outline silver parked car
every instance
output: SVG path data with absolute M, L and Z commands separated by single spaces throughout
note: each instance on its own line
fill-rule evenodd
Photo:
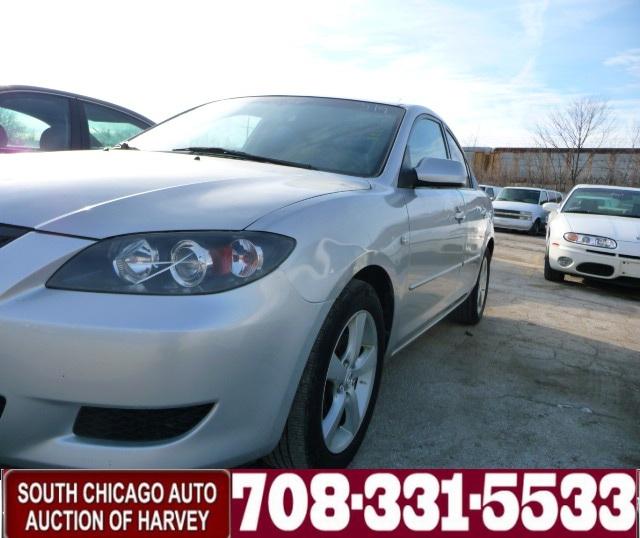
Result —
M 494 241 L 489 198 L 477 188 L 459 145 L 445 123 L 427 108 L 325 98 L 271 96 L 224 100 L 190 110 L 108 151 L 3 156 L 0 160 L 0 461 L 19 466 L 142 467 L 231 466 L 268 455 L 268 462 L 282 466 L 340 467 L 348 464 L 362 441 L 378 394 L 383 362 L 449 313 L 464 323 L 477 323 L 484 313 Z
M 115 104 L 102 101 L 93 98 L 62 91 L 30 86 L 0 86 L 0 154 L 7 153 L 88 149 L 100 149 L 131 137 L 154 124 L 151 120 L 135 112 Z
M 522 187 L 505 187 L 498 195 L 493 202 L 495 227 L 528 232 L 532 235 L 537 235 L 543 231 L 546 225 L 548 214 L 542 206 L 550 200 L 549 192 L 545 189 Z

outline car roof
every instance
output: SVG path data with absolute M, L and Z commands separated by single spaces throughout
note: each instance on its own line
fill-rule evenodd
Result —
M 104 101 L 91 97 L 79 94 L 49 88 L 25 85 L 0 85 L 0 94 L 7 92 L 14 91 L 40 93 L 59 96 L 74 99 L 79 99 L 96 104 L 117 110 L 130 115 L 151 126 L 155 125 L 154 121 L 128 108 L 110 102 Z
M 640 188 L 634 187 L 629 187 L 614 185 L 608 185 L 586 184 L 579 184 L 574 187 L 574 189 L 583 188 L 607 189 L 616 189 L 632 191 L 639 191 Z
M 543 188 L 533 187 L 513 186 L 506 186 L 508 187 L 503 187 L 503 188 L 529 190 L 545 191 L 549 191 L 549 189 Z

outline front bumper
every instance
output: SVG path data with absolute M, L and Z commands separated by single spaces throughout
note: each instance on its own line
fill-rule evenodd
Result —
M 521 219 L 500 217 L 494 216 L 494 228 L 510 229 L 515 230 L 524 231 L 528 231 L 533 225 L 534 220 L 528 219 Z
M 43 284 L 63 261 L 90 243 L 82 240 L 30 233 L 0 249 L 0 395 L 6 398 L 6 407 L 0 418 L 0 461 L 17 466 L 87 467 L 98 468 L 228 467 L 268 454 L 279 440 L 306 359 L 329 306 L 325 303 L 311 303 L 304 300 L 279 270 L 252 284 L 224 293 L 189 297 L 140 296 L 74 292 L 46 289 Z M 90 439 L 73 434 L 73 426 L 81 406 L 136 409 L 159 409 L 207 404 L 216 406 L 194 429 L 179 437 L 157 442 L 128 442 Z
M 549 263 L 552 268 L 562 272 L 577 275 L 612 280 L 621 278 L 628 279 L 640 279 L 640 244 L 626 244 L 622 242 L 618 243 L 618 249 L 612 250 L 593 248 L 589 248 L 562 240 L 557 242 L 552 242 L 549 246 Z M 571 264 L 567 266 L 561 265 L 557 260 L 562 257 L 571 259 Z M 601 273 L 605 271 L 604 267 L 608 267 L 607 274 L 598 274 L 595 270 Z

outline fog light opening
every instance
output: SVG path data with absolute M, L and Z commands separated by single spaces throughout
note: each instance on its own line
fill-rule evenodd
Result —
M 559 265 L 566 268 L 573 264 L 573 260 L 570 257 L 560 256 L 557 261 Z

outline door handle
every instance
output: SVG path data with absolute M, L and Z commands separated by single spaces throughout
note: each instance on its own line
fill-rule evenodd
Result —
M 460 223 L 464 221 L 466 217 L 464 211 L 459 207 L 455 207 L 456 211 L 455 216 L 454 216 L 457 222 Z

